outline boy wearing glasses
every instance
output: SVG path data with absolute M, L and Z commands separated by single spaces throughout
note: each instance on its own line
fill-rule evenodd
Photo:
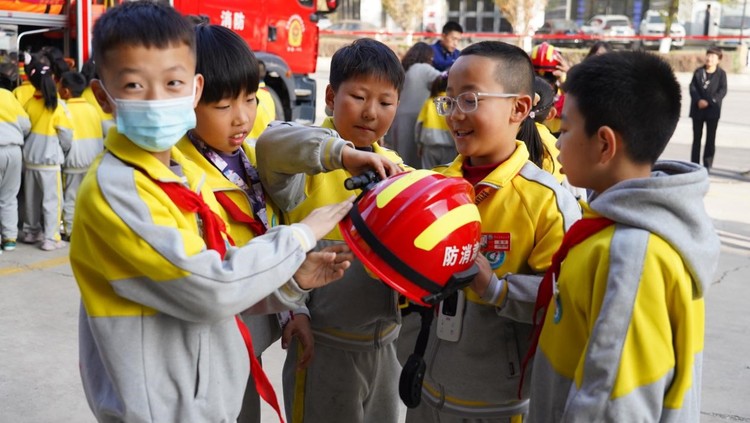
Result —
M 463 50 L 449 72 L 446 96 L 435 99 L 438 112 L 444 116 L 452 133 L 459 155 L 449 166 L 437 170 L 449 176 L 463 177 L 475 186 L 477 204 L 482 218 L 482 252 L 476 260 L 481 270 L 469 287 L 445 301 L 456 314 L 451 316 L 452 332 L 442 331 L 444 315 L 440 313 L 432 327 L 425 357 L 427 368 L 423 386 L 421 404 L 407 413 L 407 422 L 521 422 L 528 409 L 528 388 L 519 393 L 522 359 L 526 353 L 532 329 L 532 313 L 540 281 L 561 241 L 565 232 L 582 215 L 575 200 L 552 176 L 529 161 L 529 154 L 523 142 L 516 140 L 519 126 L 531 109 L 534 77 L 530 59 L 522 49 L 502 42 L 488 41 L 474 44 Z

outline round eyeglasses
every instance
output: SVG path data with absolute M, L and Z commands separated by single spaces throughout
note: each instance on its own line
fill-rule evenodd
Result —
M 474 92 L 464 92 L 455 97 L 443 96 L 436 97 L 433 101 L 436 106 L 438 114 L 442 116 L 450 116 L 453 112 L 456 105 L 460 111 L 466 114 L 474 112 L 478 106 L 479 97 L 506 98 L 511 98 L 518 97 L 520 94 L 498 93 Z

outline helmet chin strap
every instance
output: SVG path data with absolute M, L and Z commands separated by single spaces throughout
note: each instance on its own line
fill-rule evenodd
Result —
M 409 357 L 403 367 L 399 381 L 399 395 L 403 403 L 409 408 L 415 408 L 421 403 L 421 395 L 426 366 L 424 355 L 429 338 L 431 325 L 434 318 L 436 305 L 439 301 L 454 299 L 457 295 L 456 291 L 467 285 L 477 274 L 479 269 L 476 263 L 467 270 L 453 274 L 448 282 L 440 292 L 427 296 L 422 299 L 425 303 L 430 304 L 430 307 L 423 307 L 410 303 L 408 307 L 402 311 L 402 317 L 414 311 L 419 312 L 421 324 L 413 352 Z

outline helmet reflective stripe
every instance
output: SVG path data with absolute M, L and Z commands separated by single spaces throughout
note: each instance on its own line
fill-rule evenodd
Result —
M 546 60 L 552 62 L 554 57 L 554 51 L 555 53 L 554 47 L 548 45 L 546 49 L 545 50 L 546 56 Z
M 464 204 L 452 210 L 441 216 L 426 228 L 414 241 L 414 246 L 426 251 L 430 251 L 439 243 L 460 227 L 472 222 L 482 222 L 477 207 L 473 204 Z
M 434 175 L 434 172 L 425 169 L 412 171 L 400 178 L 388 186 L 381 192 L 377 195 L 376 200 L 377 207 L 381 209 L 387 206 L 389 202 L 399 195 L 403 191 L 411 186 L 415 183 L 424 178 Z

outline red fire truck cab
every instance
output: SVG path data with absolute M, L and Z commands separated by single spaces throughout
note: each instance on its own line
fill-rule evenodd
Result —
M 205 15 L 212 24 L 218 24 L 232 29 L 245 39 L 258 58 L 265 63 L 267 72 L 265 83 L 277 101 L 277 119 L 292 120 L 310 124 L 315 120 L 316 82 L 308 75 L 316 71 L 319 35 L 317 23 L 321 15 L 335 11 L 336 0 L 326 0 L 326 10 L 318 10 L 317 0 L 291 0 L 275 1 L 253 0 L 214 0 L 206 1 L 184 0 L 171 0 L 171 5 L 185 15 Z M 61 48 L 66 56 L 74 58 L 79 68 L 88 59 L 90 52 L 90 36 L 93 23 L 107 8 L 121 1 L 117 0 L 0 0 L 0 50 L 6 49 L 11 52 L 35 51 L 45 45 L 55 45 Z

